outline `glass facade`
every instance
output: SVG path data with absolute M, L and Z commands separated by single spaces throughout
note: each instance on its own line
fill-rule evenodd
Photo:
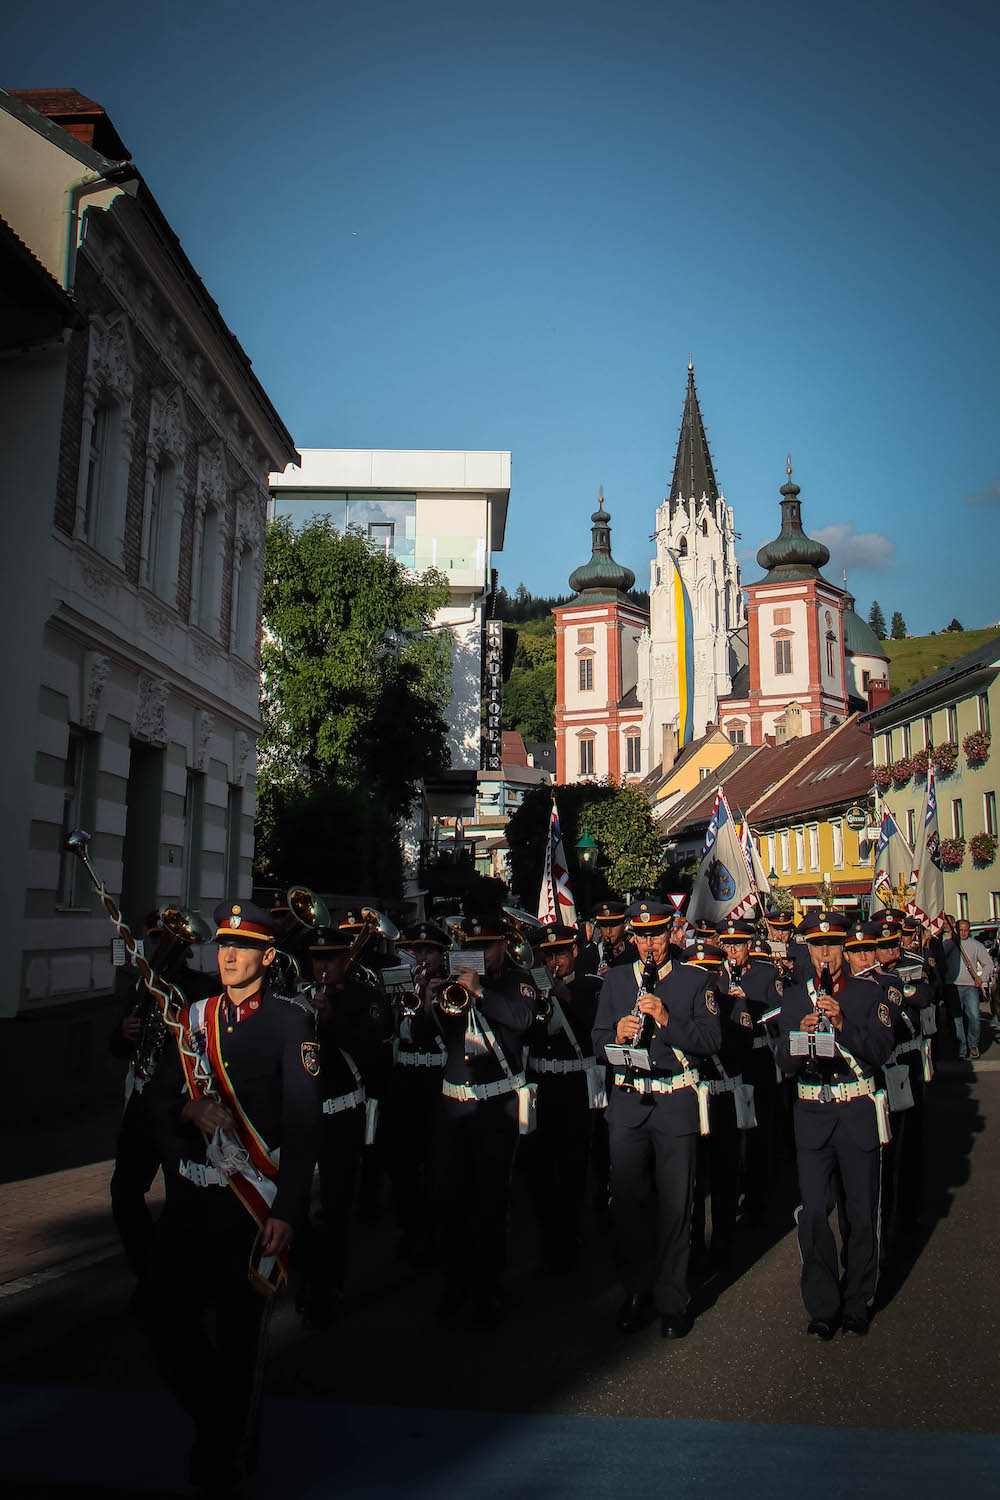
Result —
M 449 566 L 428 560 L 416 561 L 416 497 L 412 494 L 353 494 L 349 492 L 280 490 L 271 497 L 270 514 L 272 518 L 289 516 L 297 529 L 305 526 L 317 515 L 328 516 L 341 534 L 349 527 L 353 528 L 380 550 L 396 558 L 404 567 L 422 569 L 432 566 Z

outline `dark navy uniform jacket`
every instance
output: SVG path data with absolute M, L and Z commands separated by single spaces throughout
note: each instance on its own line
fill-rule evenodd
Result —
M 480 1021 L 485 1017 L 513 1075 L 523 1074 L 523 1050 L 536 1013 L 538 993 L 530 972 L 506 960 L 499 974 L 480 977 L 483 997 L 474 1004 Z M 465 1056 L 467 1014 L 453 1017 L 440 1013 L 448 1050 L 443 1079 L 449 1083 L 478 1085 L 498 1082 L 506 1077 L 503 1067 L 487 1041 L 483 1055 Z M 459 1100 L 443 1097 L 444 1120 L 449 1124 L 466 1123 L 475 1128 L 500 1129 L 516 1126 L 518 1115 L 517 1094 L 511 1091 L 483 1100 Z
M 754 1019 L 751 1008 L 750 991 L 755 985 L 749 964 L 739 969 L 730 970 L 728 964 L 724 964 L 718 975 L 719 1004 L 722 1023 L 722 1044 L 718 1055 L 725 1071 L 730 1076 L 741 1074 L 749 1068 L 753 1053 Z
M 876 1069 L 889 1059 L 894 1045 L 894 1019 L 882 985 L 875 977 L 846 977 L 834 995 L 843 1015 L 842 1030 L 834 1033 L 835 1040 L 851 1053 L 865 1078 L 873 1079 Z M 865 1097 L 840 1103 L 795 1099 L 797 1145 L 813 1148 L 824 1145 L 838 1126 L 846 1128 L 856 1145 L 868 1150 L 878 1146 L 877 1119 L 873 1100 Z M 779 1067 L 789 1075 L 801 1075 L 809 1059 L 791 1056 L 789 1035 L 814 1008 L 806 986 L 795 984 L 785 990 L 780 1019 L 780 1033 L 776 1056 Z M 833 1084 L 857 1082 L 857 1076 L 839 1051 L 833 1059 L 819 1059 L 813 1064 L 818 1082 Z
M 235 1021 L 235 1008 L 225 1000 L 220 1027 L 220 1044 L 223 1061 L 240 1106 L 271 1152 L 280 1147 L 277 1193 L 271 1216 L 294 1224 L 306 1211 L 318 1149 L 323 1104 L 313 1018 L 302 1004 L 263 990 L 258 1009 L 248 1011 L 247 1000 L 241 1006 L 242 1019 Z M 166 1171 L 176 1173 L 181 1160 L 206 1163 L 205 1140 L 197 1128 L 181 1121 L 181 1111 L 188 1097 L 176 1044 L 169 1038 L 159 1066 L 144 1093 Z
M 387 1001 L 382 991 L 373 985 L 359 980 L 348 980 L 341 988 L 330 990 L 328 1014 L 325 1019 L 317 1019 L 317 1035 L 322 1045 L 320 1056 L 325 1079 L 324 1098 L 355 1090 L 356 1084 L 340 1053 L 340 1048 L 349 1053 L 360 1071 L 367 1094 L 380 1098 L 387 1068 L 392 1064 L 387 1044 L 391 1038 L 391 1019 Z
M 595 1021 L 602 982 L 595 974 L 576 974 L 569 975 L 564 981 L 568 990 L 568 998 L 559 997 L 560 1007 L 584 1057 L 592 1056 L 591 1035 Z M 562 1061 L 575 1060 L 577 1055 L 563 1027 L 551 1031 L 546 1023 L 534 1022 L 529 1037 L 530 1056 Z
M 673 963 L 654 988 L 668 1013 L 668 1025 L 655 1028 L 649 1050 L 655 1076 L 667 1077 L 683 1072 L 683 1065 L 672 1049 L 679 1048 L 694 1063 L 718 1051 L 722 1041 L 722 1024 L 714 977 L 692 965 Z M 617 1085 L 612 1092 L 607 1114 L 609 1126 L 635 1126 L 647 1123 L 652 1109 L 655 1128 L 669 1135 L 697 1133 L 700 1125 L 695 1090 L 686 1087 L 671 1094 L 640 1094 Z M 605 1047 L 615 1044 L 618 1021 L 633 1013 L 639 988 L 633 968 L 620 967 L 610 970 L 604 980 L 593 1033 L 594 1053 L 600 1061 L 607 1061 Z
M 600 966 L 609 970 L 620 967 L 630 967 L 638 959 L 638 951 L 633 940 L 627 937 L 621 938 L 613 945 L 606 940 L 602 940 L 600 946 Z

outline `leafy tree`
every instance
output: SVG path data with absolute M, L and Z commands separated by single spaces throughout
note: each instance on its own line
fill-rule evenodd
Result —
M 887 636 L 887 630 L 884 615 L 878 602 L 874 601 L 871 607 L 868 620 L 869 625 L 879 640 L 885 640 Z
M 301 868 L 310 840 L 322 850 L 322 888 L 358 889 L 360 869 L 381 881 L 372 839 L 395 849 L 394 868 L 399 871 L 398 831 L 423 777 L 444 771 L 449 762 L 444 714 L 450 693 L 451 636 L 430 630 L 433 613 L 451 597 L 446 579 L 431 571 L 413 580 L 395 559 L 372 547 L 353 529 L 341 535 L 328 517 L 318 516 L 299 533 L 285 517 L 268 525 L 262 598 L 262 735 L 258 745 L 258 862 L 261 869 L 304 880 Z
M 656 887 L 662 868 L 662 847 L 646 796 L 634 786 L 620 786 L 608 778 L 555 788 L 561 829 L 569 867 L 571 888 L 579 908 L 595 904 L 608 895 L 647 895 Z M 519 904 L 534 911 L 543 869 L 550 814 L 552 787 L 542 786 L 531 788 L 506 828 L 513 891 Z M 600 851 L 597 868 L 586 876 L 577 865 L 576 844 L 585 826 Z
M 901 612 L 897 610 L 892 614 L 891 628 L 890 635 L 892 640 L 901 640 L 906 638 L 906 626 Z

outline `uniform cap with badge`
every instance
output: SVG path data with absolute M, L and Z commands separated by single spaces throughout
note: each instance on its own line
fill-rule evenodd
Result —
M 755 935 L 755 925 L 746 919 L 727 917 L 719 924 L 716 934 L 717 940 L 724 945 L 728 943 L 748 943 Z
M 785 931 L 790 932 L 794 925 L 794 919 L 792 915 L 784 912 L 773 906 L 769 906 L 765 909 L 764 916 L 769 926 Z
M 843 943 L 850 925 L 847 919 L 838 912 L 820 908 L 805 915 L 799 925 L 797 934 L 808 943 L 827 944 Z
M 611 899 L 600 904 L 593 915 L 593 921 L 600 926 L 617 926 L 622 925 L 626 918 L 626 905 L 622 900 Z
M 720 968 L 724 962 L 726 955 L 722 948 L 703 939 L 699 938 L 684 950 L 684 962 L 701 968 L 715 970 Z
M 265 948 L 274 946 L 276 933 L 274 920 L 269 912 L 249 901 L 222 902 L 216 906 L 213 913 L 216 926 L 215 940 L 221 945 L 243 947 Z
M 539 934 L 534 940 L 535 949 L 542 954 L 556 950 L 565 950 L 578 942 L 578 934 L 575 928 L 564 924 L 550 923 L 544 925 Z
M 858 951 L 873 950 L 877 947 L 882 929 L 881 922 L 857 922 L 850 927 L 845 936 L 844 946 L 846 951 Z
M 661 903 L 650 900 L 633 902 L 624 911 L 625 918 L 636 935 L 660 933 L 673 925 L 674 912 L 673 908 Z
M 405 949 L 412 946 L 434 946 L 445 950 L 451 948 L 451 937 L 444 928 L 433 922 L 421 921 L 406 927 L 396 945 Z
M 332 955 L 346 951 L 352 946 L 350 932 L 335 928 L 319 928 L 311 935 L 308 946 L 308 950 L 311 955 L 317 956 Z

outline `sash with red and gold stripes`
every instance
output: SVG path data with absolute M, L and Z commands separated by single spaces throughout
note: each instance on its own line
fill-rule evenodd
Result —
M 222 994 L 190 1004 L 182 1013 L 184 1045 L 178 1048 L 188 1093 L 194 1101 L 214 1094 L 236 1120 L 235 1139 L 223 1137 L 224 1177 L 259 1228 L 249 1260 L 248 1276 L 255 1288 L 265 1295 L 273 1294 L 287 1275 L 287 1254 L 272 1255 L 262 1251 L 261 1235 L 276 1197 L 278 1165 L 242 1107 L 227 1072 L 221 1049 L 220 1023 L 224 998 Z M 224 1150 L 226 1145 L 239 1147 L 236 1153 Z

